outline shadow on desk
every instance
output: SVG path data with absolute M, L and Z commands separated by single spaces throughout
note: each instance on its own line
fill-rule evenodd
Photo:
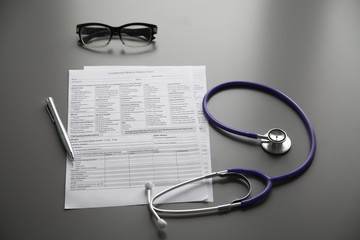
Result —
M 153 42 L 152 43 L 145 47 L 138 48 L 124 47 L 127 49 L 122 49 L 119 51 L 119 55 L 139 55 L 148 53 L 152 52 L 156 50 L 156 44 L 157 43 Z M 88 51 L 99 54 L 107 54 L 112 55 L 116 54 L 114 49 L 112 48 L 107 47 L 101 48 L 89 48 L 78 42 L 77 44 L 78 46 L 79 47 L 87 51 Z

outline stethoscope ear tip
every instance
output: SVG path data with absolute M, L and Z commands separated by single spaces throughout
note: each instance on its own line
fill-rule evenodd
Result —
M 145 189 L 147 190 L 151 190 L 154 186 L 155 185 L 151 182 L 147 182 L 145 185 Z
M 164 219 L 160 218 L 161 219 L 158 219 L 156 223 L 157 223 L 157 225 L 160 229 L 164 229 L 167 225 L 167 223 Z

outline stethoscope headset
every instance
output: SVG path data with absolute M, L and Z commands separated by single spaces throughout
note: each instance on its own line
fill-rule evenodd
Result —
M 273 184 L 287 182 L 297 177 L 306 171 L 309 167 L 314 159 L 316 148 L 316 138 L 314 130 L 308 118 L 301 108 L 291 99 L 281 92 L 275 89 L 258 83 L 238 81 L 222 83 L 212 89 L 204 96 L 202 105 L 204 114 L 210 124 L 223 130 L 237 135 L 260 140 L 262 148 L 266 151 L 273 154 L 282 154 L 287 152 L 291 146 L 291 141 L 284 130 L 277 128 L 271 129 L 265 134 L 252 133 L 238 130 L 230 127 L 220 122 L 211 115 L 207 106 L 208 102 L 212 96 L 221 91 L 232 88 L 244 88 L 257 90 L 275 96 L 285 103 L 297 113 L 304 123 L 310 138 L 310 150 L 307 159 L 298 167 L 291 171 L 281 175 L 271 177 L 264 173 L 257 170 L 240 168 L 232 168 L 225 170 L 204 175 L 175 185 L 164 190 L 152 197 L 151 192 L 153 186 L 152 182 L 145 185 L 148 201 L 149 208 L 153 216 L 156 223 L 159 228 L 165 228 L 168 223 L 158 215 L 173 215 L 196 214 L 228 211 L 237 207 L 246 207 L 251 206 L 265 199 L 269 194 L 272 188 Z M 185 185 L 206 179 L 218 177 L 229 177 L 233 178 L 234 176 L 242 181 L 248 190 L 247 194 L 243 197 L 226 204 L 209 207 L 201 208 L 179 210 L 175 209 L 164 209 L 154 206 L 154 201 L 161 196 Z M 250 196 L 252 188 L 247 176 L 259 179 L 265 184 L 264 190 L 255 196 Z

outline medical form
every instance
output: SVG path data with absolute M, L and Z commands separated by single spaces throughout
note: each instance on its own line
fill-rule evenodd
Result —
M 68 134 L 74 150 L 75 161 L 67 160 L 65 205 L 65 209 L 134 205 L 147 203 L 144 185 L 150 181 L 154 183 L 154 192 L 158 192 L 177 183 L 211 172 L 209 129 L 202 112 L 201 101 L 206 92 L 206 82 L 205 67 L 201 66 L 167 67 L 90 67 L 83 70 L 69 70 L 68 120 Z M 213 201 L 212 189 L 210 184 L 204 184 L 187 189 L 179 196 L 162 200 L 166 202 L 193 201 Z

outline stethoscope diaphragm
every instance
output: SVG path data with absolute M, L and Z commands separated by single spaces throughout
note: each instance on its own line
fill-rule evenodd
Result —
M 291 147 L 291 140 L 288 136 L 284 130 L 278 128 L 274 128 L 270 130 L 266 133 L 267 134 L 261 136 L 261 145 L 264 150 L 270 153 L 275 154 L 283 154 L 287 152 Z

